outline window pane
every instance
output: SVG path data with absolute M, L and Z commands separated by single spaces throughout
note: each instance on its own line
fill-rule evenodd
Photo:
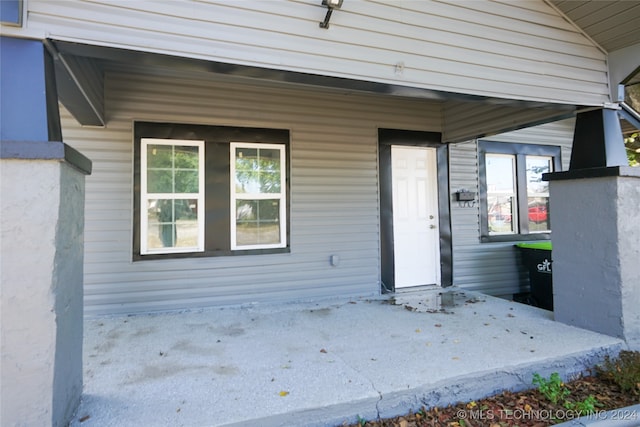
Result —
M 532 156 L 526 156 L 527 189 L 527 193 L 529 197 L 541 194 L 542 195 L 548 195 L 548 182 L 542 180 L 542 174 L 552 172 L 552 157 Z
M 172 168 L 172 145 L 166 145 L 148 144 L 147 147 L 147 164 L 148 168 Z
M 258 159 L 258 149 L 254 148 L 249 148 L 244 147 L 240 148 L 236 148 L 236 170 L 241 171 L 248 171 L 257 170 L 258 166 L 257 157 Z
M 261 173 L 260 178 L 260 193 L 280 193 L 281 189 L 281 179 L 279 171 L 267 171 Z
M 528 197 L 528 212 L 529 232 L 545 232 L 550 230 L 549 217 L 548 215 L 549 211 L 549 197 Z
M 173 193 L 173 172 L 170 168 L 169 170 L 148 170 L 147 175 L 147 193 Z
M 194 248 L 198 246 L 198 229 L 197 206 L 197 199 L 152 199 L 148 201 L 147 212 L 148 219 L 147 242 L 147 246 L 149 250 L 165 248 Z
M 185 169 L 198 170 L 198 147 L 194 146 L 174 146 L 174 167 L 178 169 Z
M 515 194 L 515 181 L 514 177 L 515 173 L 515 156 L 507 155 L 492 155 L 486 154 L 486 169 L 487 191 L 491 193 L 502 193 Z
M 488 224 L 490 233 L 515 233 L 514 226 L 515 221 L 513 213 L 515 212 L 514 204 L 515 198 L 513 197 L 487 196 L 488 212 Z
M 552 158 L 544 156 L 526 156 L 527 189 L 528 215 L 529 232 L 546 232 L 550 230 L 549 217 L 549 183 L 542 180 L 542 174 L 552 172 Z
M 279 219 L 280 211 L 280 201 L 275 199 L 265 200 L 236 200 L 236 244 L 240 246 L 266 244 L 276 244 L 280 243 L 280 223 Z
M 260 185 L 256 182 L 259 178 L 258 158 L 258 150 L 253 148 L 236 148 L 235 159 L 235 171 L 236 193 L 256 193 Z
M 191 170 L 177 170 L 175 173 L 175 193 L 198 193 L 198 183 L 199 175 L 197 170 L 193 171 Z
M 515 156 L 511 155 L 486 154 L 487 206 L 488 229 L 490 234 L 510 234 L 517 233 L 517 200 L 515 176 Z
M 147 193 L 199 193 L 199 147 L 195 146 L 168 145 L 150 144 L 147 147 Z
M 235 178 L 236 186 L 236 192 L 243 194 L 250 193 L 254 194 L 273 193 L 281 193 L 281 177 L 280 150 L 274 149 L 240 148 L 236 148 L 235 161 L 235 166 L 236 174 Z

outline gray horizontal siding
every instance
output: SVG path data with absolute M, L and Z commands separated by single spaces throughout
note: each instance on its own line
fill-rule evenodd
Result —
M 432 1 L 386 2 L 355 0 L 344 3 L 342 9 L 333 13 L 330 30 L 321 29 L 318 25 L 326 10 L 315 0 L 232 2 L 209 1 L 136 2 L 45 0 L 30 0 L 27 4 L 28 20 L 24 29 L 9 30 L 14 33 L 42 34 L 54 39 L 110 46 L 253 66 L 387 83 L 459 93 L 514 99 L 589 105 L 598 105 L 608 100 L 606 59 L 603 52 L 544 1 L 515 2 L 495 1 Z M 396 63 L 404 63 L 403 73 L 395 73 Z
M 222 81 L 197 74 L 178 75 L 156 69 L 153 75 L 140 73 L 132 65 L 131 69 L 113 68 L 106 71 L 105 92 L 107 125 L 104 129 L 81 127 L 63 110 L 62 115 L 64 140 L 94 161 L 93 174 L 86 179 L 85 308 L 87 315 L 180 309 L 216 305 L 312 298 L 340 295 L 369 295 L 378 293 L 380 268 L 377 169 L 377 128 L 382 127 L 417 130 L 440 131 L 440 107 L 432 102 L 365 95 L 346 95 L 338 91 L 303 90 L 235 80 Z M 284 128 L 291 131 L 291 165 L 290 253 L 132 262 L 133 184 L 133 124 L 135 120 L 221 125 Z M 330 267 L 330 254 L 340 255 L 340 267 Z
M 563 170 L 568 170 L 569 166 L 573 137 L 573 132 L 575 123 L 575 119 L 568 119 L 538 126 L 519 130 L 489 137 L 487 139 L 499 142 L 526 143 L 561 146 L 561 151 Z
M 495 295 L 509 295 L 527 290 L 528 274 L 520 264 L 520 259 L 513 242 L 501 243 L 480 243 L 479 206 L 463 207 L 452 200 L 451 216 L 453 235 L 453 283 L 462 287 Z M 563 170 L 568 168 L 573 134 L 574 120 L 570 119 L 493 136 L 487 139 L 500 142 L 540 144 L 561 146 L 562 151 Z M 478 193 L 478 165 L 477 144 L 475 140 L 450 146 L 450 183 L 452 193 L 463 188 Z

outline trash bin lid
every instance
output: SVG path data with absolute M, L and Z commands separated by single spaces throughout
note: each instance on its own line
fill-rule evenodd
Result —
M 552 250 L 552 242 L 550 241 L 539 241 L 541 242 L 527 243 L 519 243 L 515 245 L 520 248 L 533 249 Z

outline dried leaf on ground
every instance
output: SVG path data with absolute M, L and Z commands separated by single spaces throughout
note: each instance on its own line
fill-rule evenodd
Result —
M 572 413 L 560 404 L 552 405 L 536 388 L 519 392 L 506 391 L 487 398 L 470 402 L 463 402 L 443 408 L 423 408 L 416 414 L 410 413 L 399 417 L 367 421 L 364 427 L 456 427 L 460 426 L 473 427 L 545 427 L 560 423 L 570 419 L 558 419 L 554 414 L 567 417 L 576 417 L 576 412 Z M 623 392 L 618 385 L 597 376 L 580 377 L 566 383 L 572 402 L 582 401 L 592 395 L 596 398 L 599 404 L 596 411 L 605 411 L 640 404 L 640 397 Z M 362 427 L 356 423 L 347 427 Z

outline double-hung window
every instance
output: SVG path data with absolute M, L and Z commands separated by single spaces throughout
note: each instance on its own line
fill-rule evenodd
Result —
M 204 141 L 175 140 L 142 138 L 141 143 L 141 185 L 140 250 L 141 254 L 190 252 L 200 252 L 204 250 Z
M 286 246 L 286 239 L 285 228 L 281 226 L 286 217 L 285 179 L 282 169 L 285 163 L 284 145 L 237 143 L 231 143 L 231 198 L 231 249 L 278 248 Z
M 560 170 L 560 147 L 528 144 L 516 144 L 483 141 L 479 142 L 481 226 L 481 240 L 487 242 L 496 241 L 549 239 L 551 228 L 549 213 L 549 198 L 548 183 L 542 180 L 542 174 Z
M 134 217 L 133 260 L 158 259 L 169 257 L 193 257 L 289 252 L 288 235 L 288 154 L 289 134 L 288 130 L 137 122 L 134 133 Z

